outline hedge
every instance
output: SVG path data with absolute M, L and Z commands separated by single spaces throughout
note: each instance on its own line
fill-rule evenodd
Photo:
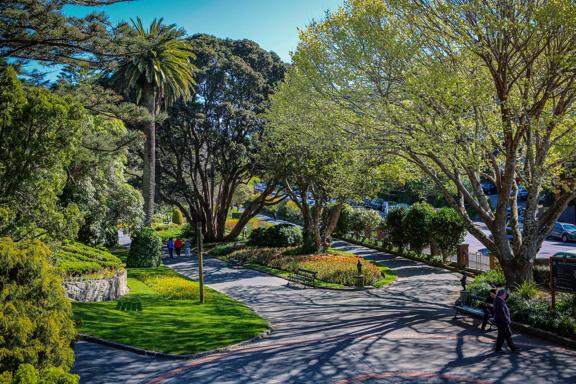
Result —
M 161 264 L 162 252 L 162 240 L 152 228 L 146 227 L 136 233 L 132 241 L 127 259 L 127 266 L 135 268 L 144 268 L 157 267 Z
M 121 260 L 106 250 L 92 247 L 76 242 L 66 242 L 61 247 L 59 251 L 51 259 L 56 266 L 60 269 L 65 277 L 80 276 L 84 275 L 111 272 L 123 268 L 123 264 Z

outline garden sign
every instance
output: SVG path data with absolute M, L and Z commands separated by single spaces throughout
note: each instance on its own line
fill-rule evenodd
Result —
M 550 269 L 550 285 L 552 296 L 552 306 L 555 307 L 555 292 L 557 291 L 573 293 L 576 293 L 576 258 L 558 257 L 550 257 L 549 261 Z

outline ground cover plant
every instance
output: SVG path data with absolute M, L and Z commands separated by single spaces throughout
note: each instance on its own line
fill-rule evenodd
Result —
M 576 339 L 576 295 L 566 294 L 559 294 L 557 298 L 556 310 L 551 309 L 549 297 L 547 292 L 542 290 L 533 282 L 525 282 L 518 286 L 516 290 L 511 292 L 508 301 L 513 321 L 515 321 L 529 325 L 533 327 L 554 332 L 560 335 Z M 499 287 L 505 285 L 506 281 L 504 275 L 501 271 L 494 270 L 477 276 L 468 286 L 468 290 L 474 294 L 484 297 L 488 295 L 488 290 L 494 286 Z
M 60 269 L 64 277 L 78 277 L 80 276 L 93 278 L 109 276 L 113 274 L 124 267 L 122 260 L 108 251 L 102 248 L 91 247 L 81 243 L 75 242 L 66 242 L 52 258 L 53 263 Z
M 381 286 L 392 282 L 396 277 L 392 271 L 385 267 L 377 265 L 361 257 L 349 253 L 328 249 L 327 254 L 312 254 L 302 255 L 299 248 L 244 247 L 239 249 L 230 247 L 230 253 L 221 257 L 225 260 L 238 260 L 245 266 L 284 277 L 295 272 L 301 268 L 317 272 L 317 285 L 322 286 L 339 288 L 356 285 L 357 267 L 358 260 L 363 263 L 363 273 L 366 285 Z
M 73 303 L 73 310 L 78 332 L 155 351 L 176 354 L 195 353 L 233 344 L 250 338 L 264 331 L 267 327 L 266 321 L 242 304 L 223 294 L 206 288 L 206 304 L 198 304 L 198 284 L 180 275 L 165 266 L 156 268 L 136 269 L 128 269 L 128 283 L 130 294 L 116 301 L 89 303 Z
M 0 383 L 10 383 L 14 378 L 40 375 L 36 371 L 41 371 L 42 376 L 48 375 L 47 369 L 51 371 L 50 375 L 55 378 L 60 378 L 61 381 L 42 381 L 42 383 L 71 383 L 77 381 L 77 376 L 65 373 L 73 366 L 74 355 L 71 346 L 75 336 L 75 332 L 71 316 L 70 304 L 61 285 L 62 279 L 57 270 L 47 261 L 51 255 L 50 249 L 39 241 L 26 241 L 16 242 L 4 237 L 0 242 Z M 25 380 L 21 383 L 32 383 Z

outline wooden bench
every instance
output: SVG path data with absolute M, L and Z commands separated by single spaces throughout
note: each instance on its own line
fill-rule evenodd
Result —
M 454 306 L 455 313 L 453 319 L 454 320 L 458 319 L 458 317 L 470 316 L 476 319 L 483 319 L 484 315 L 485 298 L 480 297 L 472 294 L 467 291 L 461 291 L 460 298 L 456 302 Z M 490 331 L 495 324 L 493 318 L 489 318 L 487 323 Z M 475 327 L 477 325 L 476 320 L 474 323 Z
M 309 286 L 313 286 L 317 275 L 317 272 L 312 271 L 304 269 L 298 269 L 296 273 L 289 275 L 287 279 L 288 279 L 289 283 L 295 283 L 304 285 Z

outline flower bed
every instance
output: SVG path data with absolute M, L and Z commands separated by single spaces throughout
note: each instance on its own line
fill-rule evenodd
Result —
M 254 263 L 260 265 L 284 271 L 295 272 L 300 268 L 317 272 L 317 279 L 330 283 L 340 284 L 344 286 L 354 286 L 356 282 L 357 270 L 357 266 L 358 260 L 362 262 L 363 268 L 362 272 L 364 276 L 366 285 L 378 285 L 383 279 L 382 268 L 358 256 L 344 253 L 320 255 L 292 255 L 287 253 L 291 253 L 292 249 L 288 252 L 286 248 L 263 248 L 251 247 L 234 251 L 225 257 L 228 259 L 232 258 L 240 260 L 246 264 Z
M 551 309 L 549 299 L 547 293 L 539 289 L 534 283 L 527 282 L 520 286 L 517 290 L 511 293 L 508 302 L 513 320 L 522 323 L 544 330 L 551 331 L 560 335 L 576 339 L 576 295 L 566 294 L 559 294 L 557 298 L 556 309 L 555 311 Z M 506 283 L 502 272 L 498 271 L 492 271 L 479 275 L 473 282 L 468 285 L 468 290 L 476 295 L 483 296 L 487 296 L 489 291 L 492 286 L 502 286 Z

